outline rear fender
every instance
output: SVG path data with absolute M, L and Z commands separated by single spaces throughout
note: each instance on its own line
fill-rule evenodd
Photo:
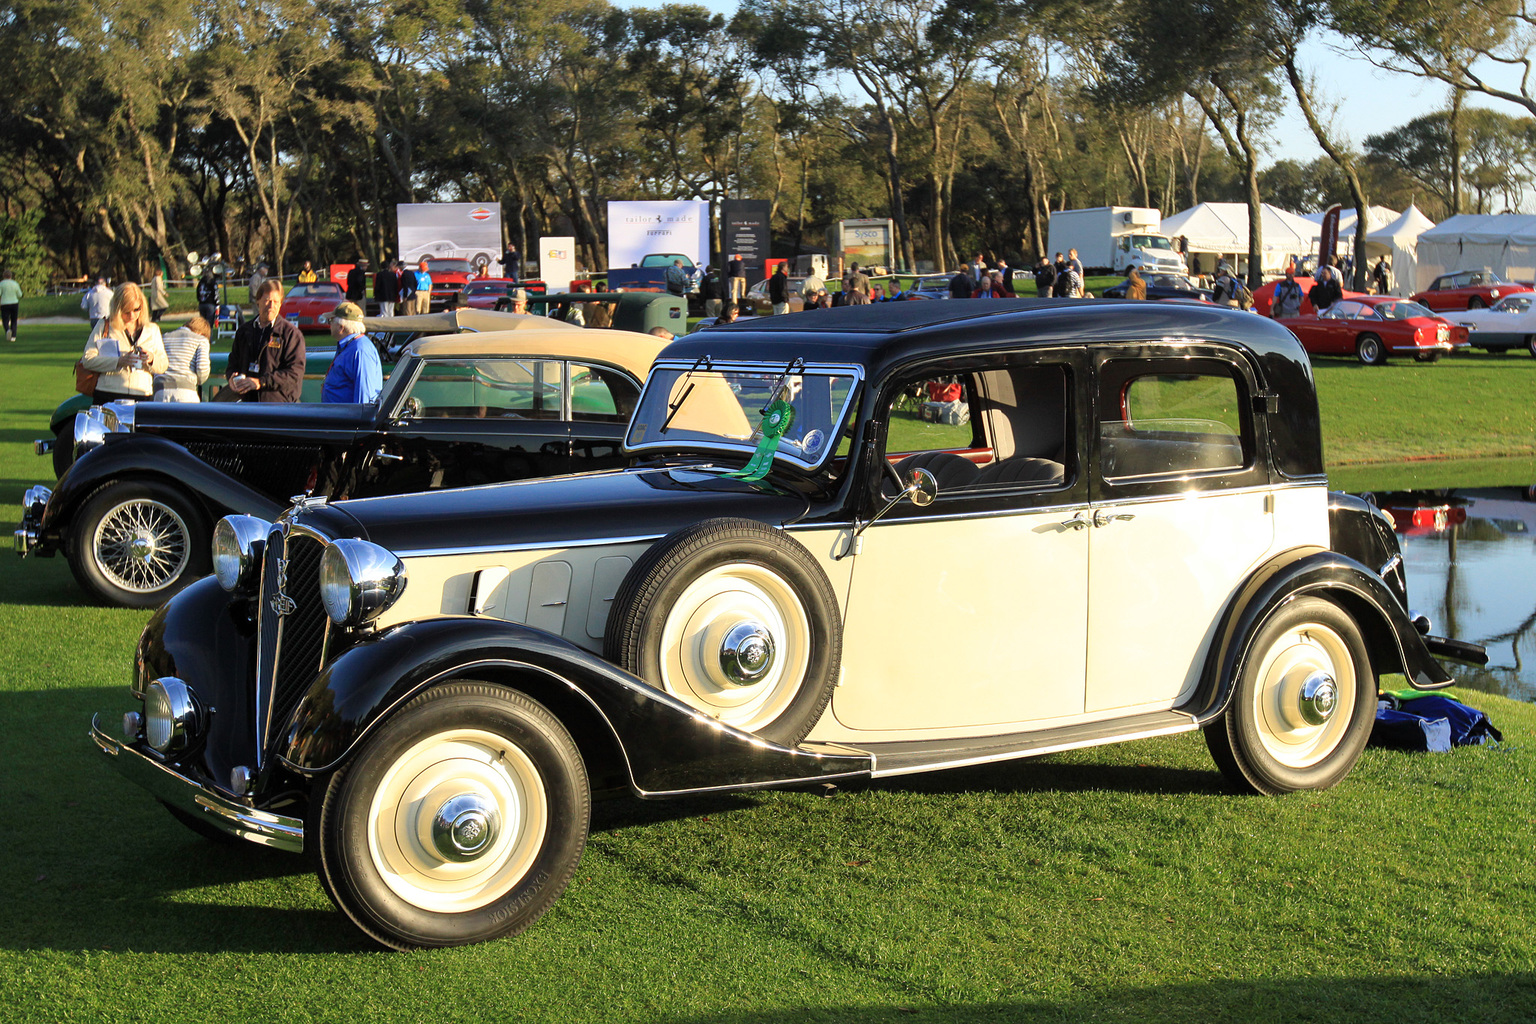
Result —
M 782 748 L 712 719 L 620 669 L 550 633 L 508 621 L 469 617 L 444 617 L 407 623 L 368 637 L 335 659 L 319 676 L 282 731 L 277 755 L 287 767 L 310 776 L 329 772 L 344 764 L 365 738 L 411 698 L 434 685 L 458 679 L 487 680 L 523 692 L 548 707 L 563 722 L 581 746 L 593 779 L 615 781 L 644 797 L 784 784 L 867 774 L 873 762 L 862 754 Z
M 1251 641 L 1268 618 L 1289 601 L 1302 596 L 1315 596 L 1334 602 L 1349 614 L 1362 632 L 1374 675 L 1402 673 L 1414 689 L 1429 690 L 1447 687 L 1455 681 L 1430 653 L 1400 602 L 1379 575 L 1357 561 L 1325 548 L 1302 548 L 1275 557 L 1250 576 L 1224 614 L 1206 662 L 1202 685 L 1182 708 L 1203 724 L 1222 715 L 1250 654 Z

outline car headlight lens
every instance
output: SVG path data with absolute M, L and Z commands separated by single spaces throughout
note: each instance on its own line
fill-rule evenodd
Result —
M 167 676 L 156 679 L 146 689 L 143 725 L 145 740 L 152 748 L 163 754 L 176 754 L 186 750 L 201 737 L 203 726 L 202 710 L 191 688 L 181 679 Z
M 261 559 L 267 534 L 271 528 L 271 524 L 256 517 L 245 515 L 233 515 L 222 518 L 215 527 L 212 545 L 212 559 L 214 574 L 223 588 L 230 592 L 252 582 Z
M 374 619 L 396 601 L 405 588 L 407 580 L 405 567 L 398 557 L 381 546 L 357 539 L 342 539 L 328 546 L 322 558 L 320 573 L 320 593 L 322 602 L 329 617 L 340 626 L 356 626 Z
M 135 423 L 135 402 L 109 402 L 100 407 L 102 420 L 108 432 L 133 432 Z
M 74 428 L 74 447 L 77 455 L 83 452 L 99 446 L 104 443 L 105 435 L 107 431 L 102 419 L 99 406 L 76 414 Z

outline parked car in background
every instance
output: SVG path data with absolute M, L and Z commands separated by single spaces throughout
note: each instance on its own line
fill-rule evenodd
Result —
M 949 283 L 952 275 L 924 275 L 916 279 L 911 288 L 907 289 L 904 296 L 907 299 L 941 299 L 946 300 L 950 298 Z
M 305 334 L 328 333 L 330 316 L 338 305 L 345 300 L 345 293 L 339 285 L 331 282 L 316 282 L 307 284 L 296 284 L 287 290 L 279 314 L 294 324 Z
M 577 328 L 540 317 L 507 315 L 520 329 L 429 338 L 415 342 L 402 353 L 377 403 L 370 405 L 246 403 L 129 403 L 104 405 L 102 426 L 53 488 L 29 488 L 15 538 L 18 553 L 48 556 L 63 551 L 79 584 L 100 601 L 126 606 L 152 607 L 209 570 L 208 541 L 217 519 L 230 512 L 275 517 L 296 494 L 355 497 L 451 488 L 624 465 L 619 443 L 646 372 L 664 342 L 648 335 Z
M 1533 292 L 1531 285 L 1510 282 L 1491 269 L 1459 271 L 1438 276 L 1426 290 L 1410 295 L 1411 299 L 1435 311 L 1470 310 L 1486 308 L 1509 294 Z
M 431 312 L 453 309 L 464 286 L 479 274 L 475 266 L 469 259 L 442 257 L 427 258 L 428 269 L 433 281 L 431 293 Z M 408 266 L 408 270 L 416 268 L 413 264 Z
M 661 797 L 903 775 L 1203 729 L 1215 763 L 1237 789 L 1270 794 L 1335 786 L 1351 771 L 1373 727 L 1378 678 L 1390 673 L 1425 691 L 1454 681 L 1435 655 L 1486 660 L 1480 647 L 1422 633 L 1407 608 L 1406 581 L 1391 521 L 1359 499 L 1327 492 L 1312 371 L 1294 335 L 1269 320 L 1223 307 L 1094 302 L 889 303 L 751 320 L 680 338 L 655 363 L 623 439 L 635 468 L 439 493 L 299 503 L 278 515 L 226 517 L 213 532 L 214 577 L 193 584 L 153 615 L 136 649 L 128 714 L 98 714 L 91 734 L 112 763 L 198 827 L 313 856 L 328 895 L 374 941 L 397 948 L 462 944 L 513 934 L 534 922 L 565 889 L 583 852 L 594 795 Z M 941 422 L 924 421 L 910 394 L 956 394 Z
M 739 310 L 740 315 L 753 315 L 762 316 L 771 315 L 773 311 L 769 290 L 769 280 L 763 280 L 749 287 Z M 804 310 L 805 300 L 803 292 L 805 278 L 788 278 L 789 298 L 788 304 L 789 312 L 800 312 Z
M 1370 365 L 1383 365 L 1390 355 L 1410 355 L 1421 362 L 1434 362 L 1446 353 L 1467 347 L 1467 329 L 1450 323 L 1415 302 L 1391 296 L 1361 296 L 1338 301 L 1319 315 L 1277 320 L 1295 334 L 1308 353 L 1315 355 L 1355 356 L 1360 362 Z
M 544 294 L 547 288 L 542 280 L 515 280 L 508 278 L 477 278 L 466 283 L 460 292 L 456 303 L 459 308 L 474 308 L 507 312 L 511 310 L 511 293 L 520 287 L 531 296 Z
M 1186 275 L 1144 272 L 1142 276 L 1147 286 L 1147 298 L 1151 300 L 1180 299 L 1203 301 L 1210 301 L 1213 293 L 1210 289 L 1200 288 Z M 1126 295 L 1126 282 L 1121 282 L 1103 290 L 1100 297 L 1123 299 Z
M 1496 353 L 1522 348 L 1536 358 L 1536 292 L 1519 292 L 1500 299 L 1486 310 L 1475 309 L 1450 311 L 1444 315 L 1448 321 L 1468 329 L 1469 345 Z
M 1279 283 L 1279 279 L 1266 283 L 1253 291 L 1254 310 L 1264 316 L 1271 316 L 1275 291 Z M 1302 299 L 1300 311 L 1303 315 L 1312 315 L 1316 312 L 1309 298 L 1309 292 L 1316 282 L 1312 277 L 1297 276 L 1295 280 L 1301 290 Z M 1353 299 L 1362 297 L 1366 294 L 1343 289 L 1341 298 Z

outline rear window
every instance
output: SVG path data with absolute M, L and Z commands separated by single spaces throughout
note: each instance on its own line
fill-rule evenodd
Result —
M 1236 377 L 1223 374 L 1187 373 L 1149 373 L 1129 377 L 1119 388 L 1119 413 L 1100 416 L 1102 475 L 1107 479 L 1191 474 L 1240 469 L 1245 465 L 1243 392 Z

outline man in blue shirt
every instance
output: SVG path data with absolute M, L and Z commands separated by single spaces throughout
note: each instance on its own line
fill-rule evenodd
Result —
M 354 302 L 342 302 L 335 310 L 330 323 L 330 331 L 337 344 L 336 355 L 322 384 L 322 403 L 370 404 L 377 400 L 382 388 L 382 368 L 377 348 L 364 332 L 363 312 Z

